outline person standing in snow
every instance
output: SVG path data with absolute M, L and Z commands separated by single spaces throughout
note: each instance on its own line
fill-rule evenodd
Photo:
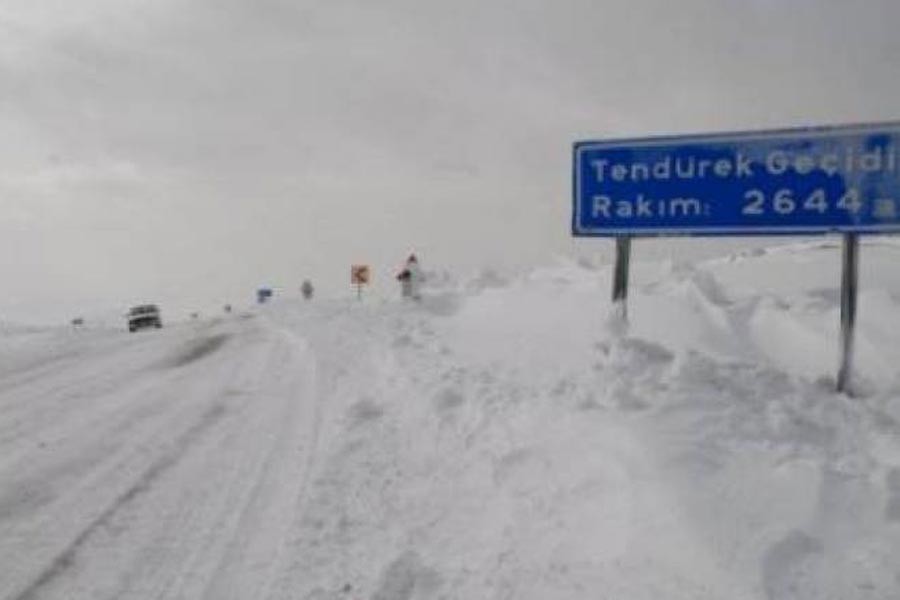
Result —
M 312 297 L 314 292 L 314 288 L 312 284 L 309 280 L 304 280 L 301 287 L 301 292 L 305 300 L 310 300 Z
M 415 255 L 411 254 L 408 258 L 403 269 L 397 276 L 397 278 L 401 285 L 401 295 L 405 298 L 411 298 L 417 300 L 421 299 L 420 292 L 420 288 L 423 275 Z

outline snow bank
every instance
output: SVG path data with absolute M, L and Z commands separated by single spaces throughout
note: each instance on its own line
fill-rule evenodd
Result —
M 634 599 L 885 599 L 900 596 L 900 380 L 900 281 L 895 268 L 898 246 L 883 240 L 864 245 L 858 359 L 862 396 L 852 398 L 833 392 L 837 345 L 839 248 L 829 241 L 751 252 L 697 265 L 641 262 L 637 243 L 627 331 L 609 324 L 609 267 L 568 261 L 516 277 L 486 271 L 467 281 L 436 275 L 421 302 L 280 300 L 239 315 L 136 336 L 110 331 L 44 331 L 0 338 L 0 557 L 10 577 L 0 580 L 0 597 L 93 598 L 188 597 L 353 600 L 513 598 L 517 600 Z
M 631 329 L 624 335 L 607 328 L 609 269 L 574 263 L 539 270 L 513 281 L 489 274 L 446 293 L 437 312 L 429 306 L 385 306 L 335 318 L 327 327 L 365 331 L 354 350 L 336 361 L 354 372 L 327 396 L 334 427 L 307 514 L 297 525 L 298 560 L 282 583 L 283 597 L 332 598 L 692 598 L 889 598 L 900 593 L 895 563 L 900 549 L 900 396 L 895 365 L 900 342 L 897 280 L 866 278 L 861 303 L 859 365 L 870 394 L 855 400 L 832 392 L 837 359 L 836 281 L 827 265 L 838 260 L 833 244 L 797 246 L 697 265 L 637 264 L 631 298 Z M 862 259 L 888 267 L 896 248 L 865 246 Z

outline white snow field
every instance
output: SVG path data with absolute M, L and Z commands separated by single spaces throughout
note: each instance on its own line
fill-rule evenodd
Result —
M 4 329 L 0 338 L 0 599 L 560 600 L 565 599 L 900 599 L 900 245 L 885 239 L 863 244 L 855 398 L 832 392 L 838 346 L 840 245 L 826 238 L 812 243 L 755 251 L 691 265 L 640 262 L 640 241 L 635 244 L 628 331 L 607 325 L 610 268 L 569 261 L 510 280 L 489 271 L 465 283 L 442 278 L 419 304 L 371 300 L 284 300 L 231 317 L 134 334 L 114 330 Z

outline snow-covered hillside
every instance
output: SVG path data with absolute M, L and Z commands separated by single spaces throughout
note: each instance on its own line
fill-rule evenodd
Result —
M 367 600 L 462 599 L 884 599 L 900 597 L 900 299 L 900 245 L 882 239 L 863 246 L 858 348 L 858 398 L 832 392 L 837 360 L 839 246 L 829 241 L 754 252 L 698 264 L 642 263 L 637 243 L 628 332 L 608 325 L 609 267 L 567 262 L 510 280 L 491 272 L 461 283 L 445 277 L 421 302 L 281 301 L 229 317 L 132 335 L 112 330 L 9 330 L 0 337 L 0 600 L 133 598 Z

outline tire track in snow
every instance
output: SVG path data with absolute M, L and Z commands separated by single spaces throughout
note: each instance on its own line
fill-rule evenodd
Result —
M 40 439 L 40 447 L 64 444 L 66 438 L 91 440 L 86 444 L 61 446 L 48 455 L 33 455 L 33 445 L 20 443 L 0 456 L 0 480 L 10 484 L 6 491 L 0 488 L 0 524 L 12 517 L 20 518 L 37 511 L 57 498 L 69 483 L 80 481 L 86 472 L 94 470 L 119 456 L 119 451 L 142 437 L 138 434 L 150 424 L 161 421 L 182 403 L 177 395 L 162 393 L 167 389 L 177 388 L 178 383 L 195 377 L 195 373 L 186 373 L 174 364 L 189 355 L 192 363 L 218 350 L 232 334 L 219 334 L 211 337 L 200 337 L 182 348 L 169 359 L 168 372 L 163 376 L 150 370 L 144 372 L 127 393 L 109 394 L 91 402 L 95 410 L 90 410 L 82 403 L 70 414 L 56 415 L 39 429 L 18 432 L 17 437 L 23 440 Z M 124 389 L 126 382 L 124 378 L 116 389 Z M 0 432 L 0 449 L 5 437 Z M 72 435 L 76 430 L 86 435 Z M 65 455 L 63 461 L 53 458 Z
M 99 340 L 89 339 L 73 341 L 67 338 L 59 338 L 57 344 L 74 344 L 62 351 L 56 351 L 52 348 L 38 352 L 28 364 L 0 373 L 0 391 L 4 398 L 15 399 L 11 392 L 24 388 L 35 392 L 38 399 L 46 393 L 62 387 L 58 385 L 48 390 L 40 387 L 45 382 L 51 385 L 63 381 L 69 384 L 80 380 L 87 381 L 98 374 L 107 371 L 125 377 L 152 364 L 155 355 L 166 351 L 174 342 L 189 340 L 199 334 L 196 329 L 178 328 L 146 336 L 103 339 Z M 93 370 L 88 373 L 83 372 L 85 364 L 93 365 Z M 123 370 L 123 359 L 128 368 Z
M 116 345 L 105 354 L 96 350 L 86 351 L 78 364 L 82 368 L 63 370 L 31 382 L 15 393 L 18 385 L 0 389 L 0 448 L 13 446 L 21 440 L 34 436 L 47 429 L 47 425 L 68 422 L 70 416 L 85 415 L 87 406 L 107 399 L 117 392 L 140 386 L 155 385 L 161 380 L 153 366 L 160 366 L 169 369 L 175 366 L 182 366 L 197 359 L 189 352 L 204 351 L 196 358 L 201 358 L 211 351 L 218 350 L 225 341 L 220 335 L 205 338 L 199 331 L 177 331 L 174 336 Z M 168 349 L 174 342 L 184 347 L 178 354 L 169 357 Z M 209 351 L 209 345 L 198 345 L 197 337 L 201 340 L 215 340 Z M 173 372 L 166 377 L 173 378 L 179 376 Z M 160 354 L 167 357 L 161 361 Z
M 166 368 L 178 368 L 183 367 L 200 360 L 214 353 L 222 347 L 230 338 L 230 334 L 221 333 L 211 336 L 201 338 L 193 342 L 176 356 L 167 361 L 163 366 Z
M 292 514 L 298 498 L 305 498 L 311 471 L 316 461 L 318 441 L 323 409 L 317 392 L 315 359 L 306 340 L 270 322 L 266 323 L 283 349 L 277 363 L 268 365 L 267 379 L 274 383 L 274 397 L 281 397 L 275 422 L 265 421 L 265 428 L 274 427 L 276 432 L 271 444 L 261 457 L 250 482 L 251 487 L 243 501 L 228 543 L 215 567 L 215 571 L 202 597 L 209 600 L 267 598 L 282 561 L 288 538 L 284 520 Z
M 47 597 L 97 598 L 199 598 L 232 536 L 241 511 L 260 469 L 260 458 L 265 455 L 272 441 L 270 434 L 282 420 L 276 409 L 280 405 L 268 387 L 272 374 L 269 369 L 276 347 L 258 326 L 238 326 L 238 338 L 221 358 L 207 362 L 204 372 L 188 371 L 189 382 L 195 390 L 191 404 L 216 399 L 228 404 L 228 421 L 201 439 L 186 457 L 165 475 L 165 481 L 149 490 L 142 500 L 127 507 L 83 551 L 91 560 L 47 592 Z M 229 576 L 241 571 L 243 565 L 235 564 L 225 571 Z
M 42 589 L 68 570 L 73 567 L 81 550 L 98 530 L 104 527 L 123 509 L 152 487 L 155 482 L 166 472 L 177 464 L 198 438 L 215 425 L 225 416 L 226 410 L 223 404 L 214 404 L 201 416 L 199 420 L 179 437 L 170 451 L 151 464 L 134 484 L 114 499 L 108 507 L 86 526 L 64 550 L 29 584 L 20 592 L 12 596 L 10 600 L 35 600 Z
M 285 524 L 291 521 L 305 462 L 313 410 L 314 364 L 284 341 L 276 327 L 261 327 L 258 320 L 236 341 L 227 345 L 226 361 L 211 360 L 212 371 L 192 374 L 188 383 L 199 383 L 202 399 L 214 394 L 227 402 L 230 414 L 226 422 L 205 437 L 138 502 L 129 504 L 83 546 L 81 565 L 40 591 L 40 598 L 133 598 L 138 599 L 212 598 L 216 600 L 264 598 L 284 561 L 287 531 Z

